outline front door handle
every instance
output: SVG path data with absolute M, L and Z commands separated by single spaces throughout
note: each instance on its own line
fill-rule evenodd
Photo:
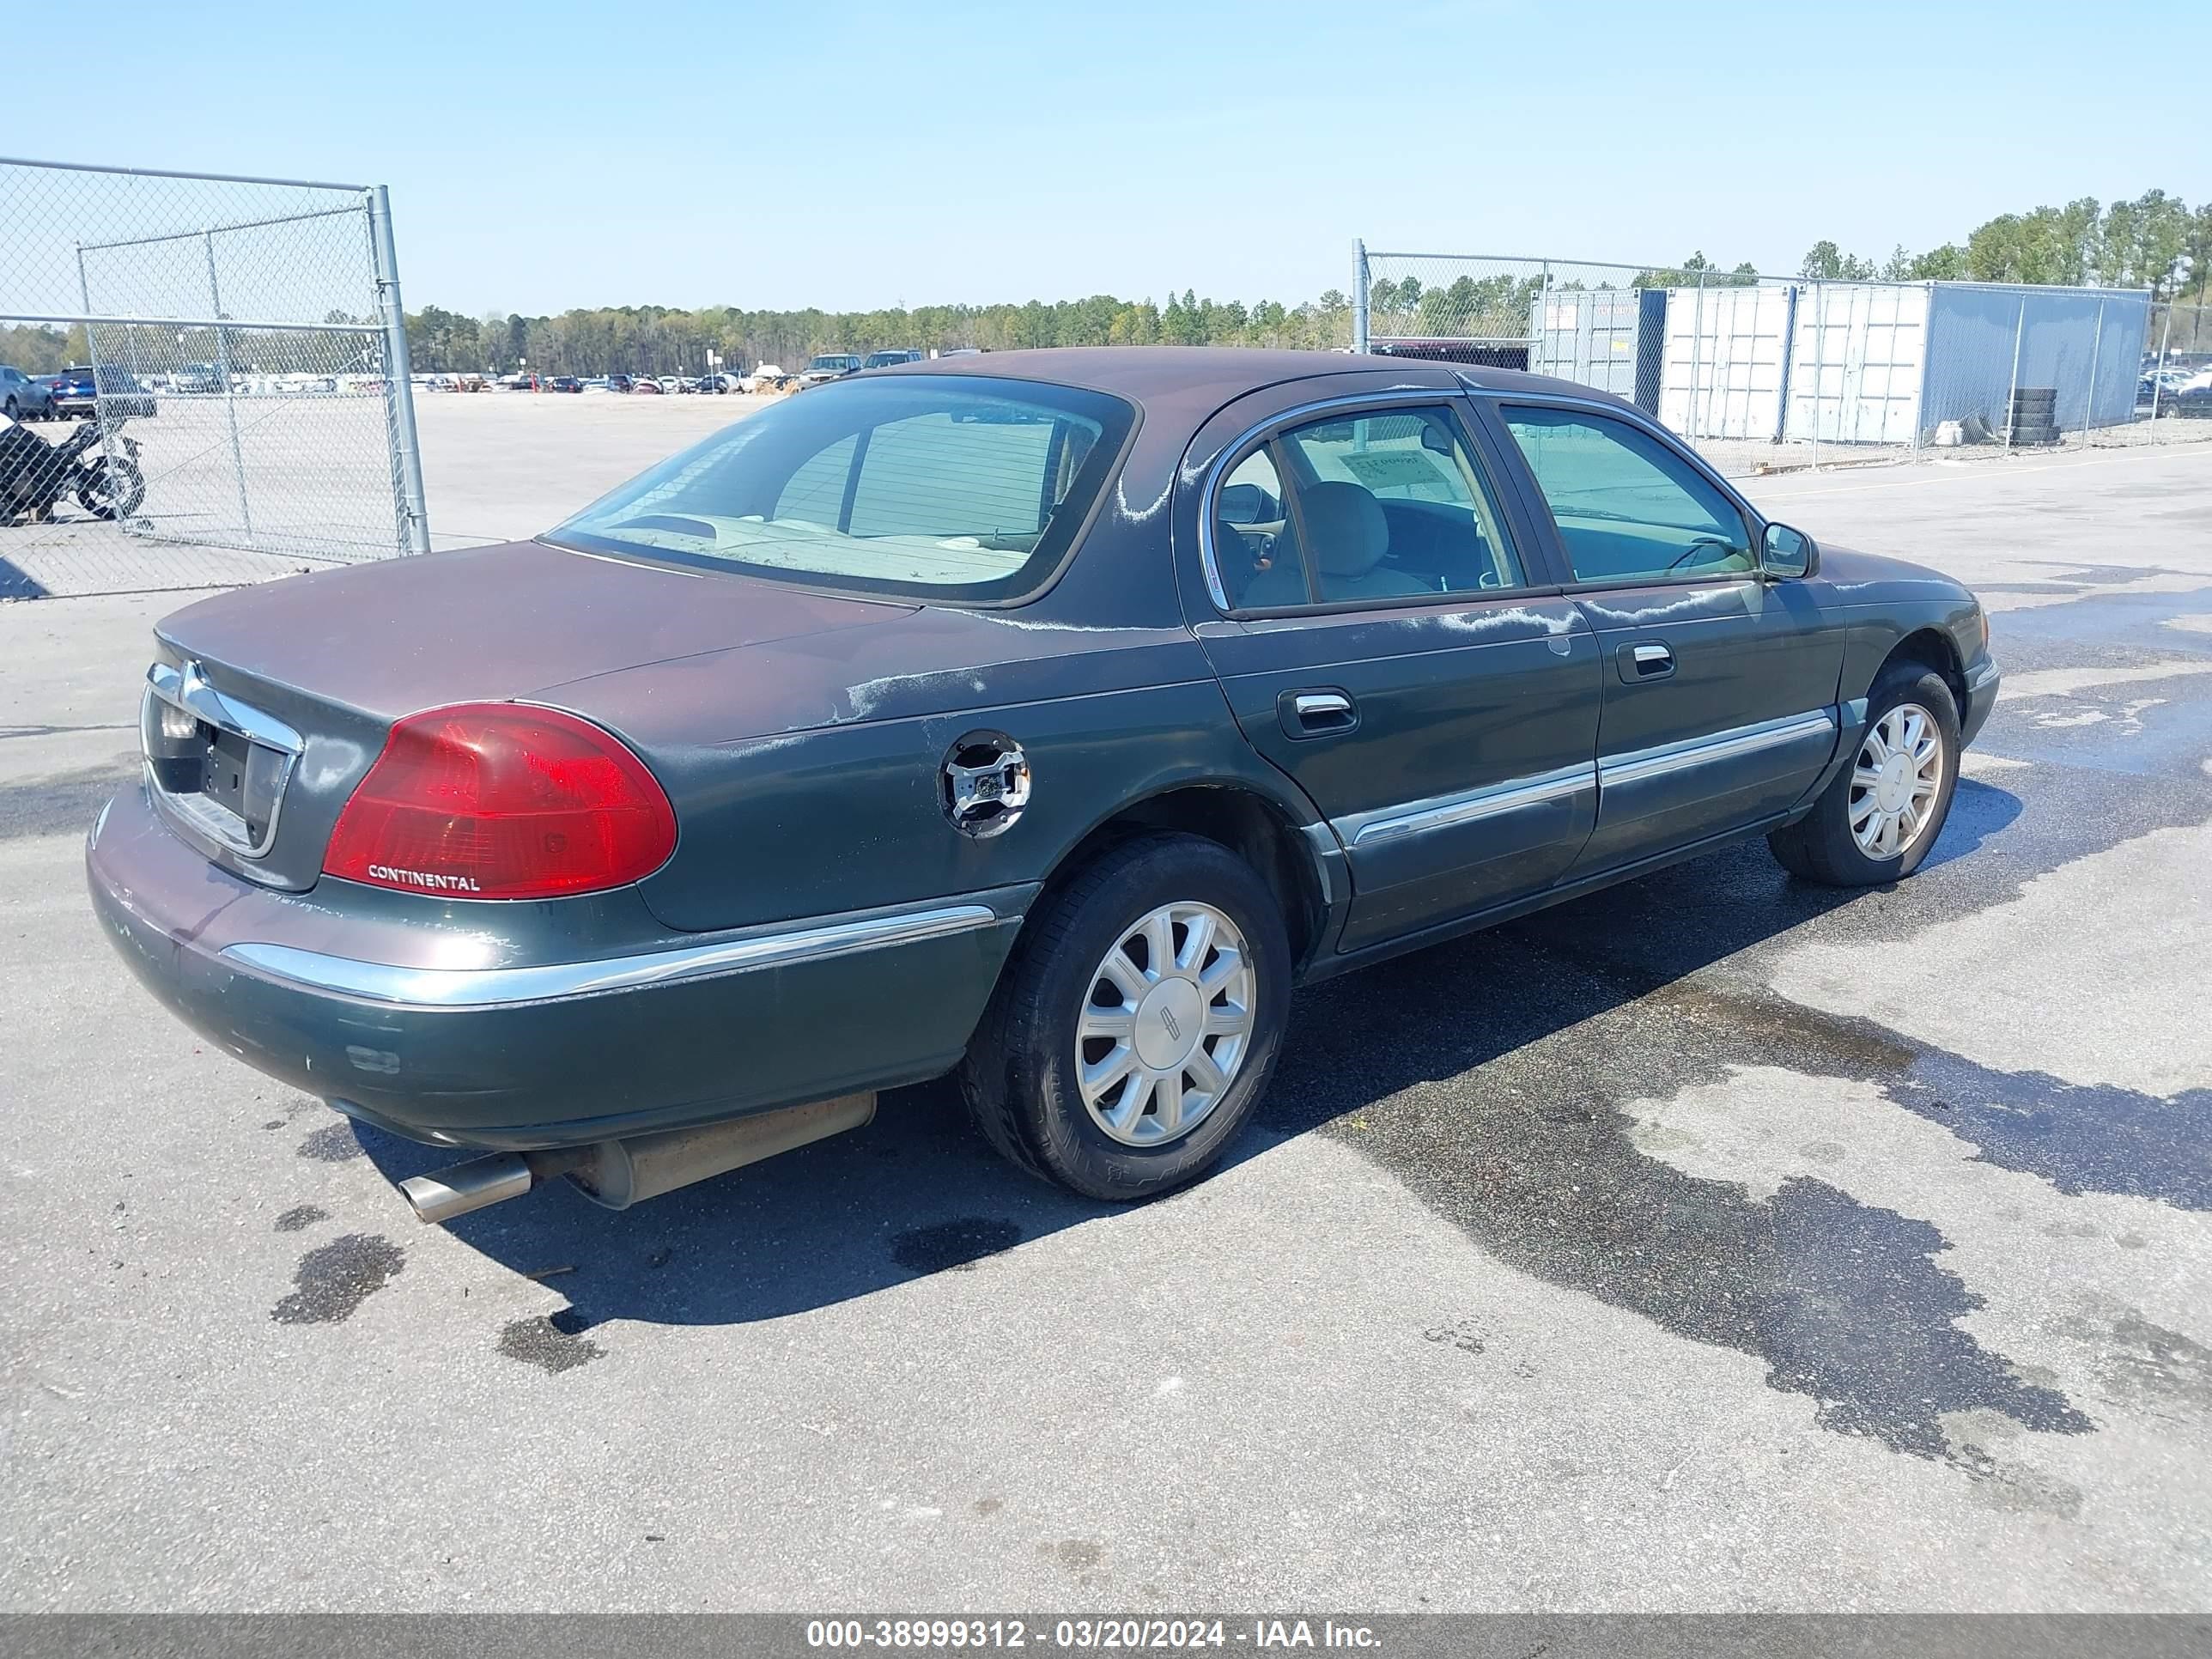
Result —
M 1334 689 L 1285 692 L 1279 701 L 1279 716 L 1286 732 L 1294 738 L 1307 738 L 1336 735 L 1354 730 L 1358 724 L 1358 711 L 1352 697 Z
M 1621 647 L 1616 655 L 1622 678 L 1632 683 L 1666 678 L 1673 674 L 1676 665 L 1672 649 L 1662 642 L 1644 641 Z

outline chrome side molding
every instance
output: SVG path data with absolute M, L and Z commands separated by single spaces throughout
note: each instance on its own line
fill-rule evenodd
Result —
M 1704 738 L 1642 750 L 1601 760 L 1597 765 L 1601 789 L 1646 780 L 1767 750 L 1818 735 L 1834 736 L 1838 726 L 1833 710 L 1825 709 L 1734 728 Z
M 1587 764 L 1534 777 L 1510 781 L 1464 793 L 1413 803 L 1359 819 L 1346 819 L 1338 825 L 1350 846 L 1367 846 L 1501 815 L 1566 797 L 1597 787 L 1597 767 Z
M 1835 711 L 1824 709 L 1727 730 L 1705 738 L 1662 745 L 1451 795 L 1428 799 L 1332 820 L 1332 826 L 1347 847 L 1368 847 L 1533 807 L 1589 790 L 1619 787 L 1754 753 L 1822 734 L 1832 738 L 1838 730 Z

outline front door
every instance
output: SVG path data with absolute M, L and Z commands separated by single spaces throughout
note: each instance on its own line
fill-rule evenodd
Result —
M 1632 420 L 1580 407 L 1500 403 L 1495 408 L 1557 532 L 1558 555 L 1575 578 L 1569 588 L 1601 645 L 1604 689 L 1598 750 L 1600 797 L 1595 828 L 1574 873 L 1597 872 L 1767 821 L 1796 804 L 1816 781 L 1835 750 L 1842 635 L 1814 581 L 1765 580 L 1759 574 L 1755 524 L 1728 492 L 1662 434 Z
M 1420 930 L 1552 884 L 1573 862 L 1593 827 L 1601 665 L 1595 631 L 1523 548 L 1532 533 L 1525 519 L 1510 520 L 1455 399 L 1443 397 L 1285 417 L 1228 459 L 1201 508 L 1219 616 L 1197 623 L 1241 730 L 1261 754 L 1294 779 L 1328 818 L 1346 848 L 1355 894 L 1339 948 L 1346 951 Z

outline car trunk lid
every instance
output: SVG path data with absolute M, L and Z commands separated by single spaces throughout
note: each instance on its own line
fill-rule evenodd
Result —
M 336 817 L 401 716 L 454 702 L 526 700 L 555 686 L 648 664 L 878 623 L 913 607 L 814 594 L 768 582 L 626 561 L 525 543 L 390 562 L 236 591 L 186 607 L 161 622 L 145 730 L 159 805 L 173 827 L 225 867 L 264 884 L 298 891 L 314 884 Z M 163 703 L 175 708 L 165 750 L 160 727 Z

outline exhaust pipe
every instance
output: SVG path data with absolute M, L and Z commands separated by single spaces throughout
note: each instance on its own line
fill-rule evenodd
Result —
M 443 1223 L 474 1211 L 528 1193 L 538 1178 L 525 1154 L 501 1152 L 428 1174 L 408 1178 L 398 1183 L 400 1191 L 413 1208 L 418 1218 L 426 1223 Z
M 873 1118 L 877 1096 L 867 1092 L 706 1125 L 544 1152 L 494 1153 L 398 1183 L 420 1221 L 436 1224 L 523 1194 L 542 1182 L 563 1174 L 592 1201 L 616 1210 L 864 1125 Z

